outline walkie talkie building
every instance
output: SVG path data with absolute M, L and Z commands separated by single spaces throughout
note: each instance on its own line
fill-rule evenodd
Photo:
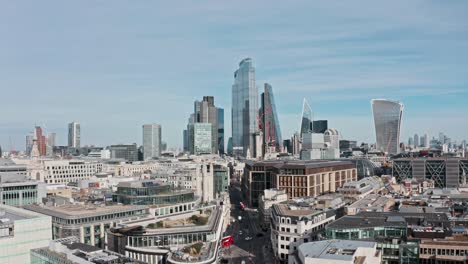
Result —
M 376 146 L 377 150 L 390 154 L 399 154 L 400 132 L 402 115 L 404 107 L 402 103 L 396 101 L 392 101 L 384 99 L 374 99 L 371 101 L 375 127 L 376 137 Z

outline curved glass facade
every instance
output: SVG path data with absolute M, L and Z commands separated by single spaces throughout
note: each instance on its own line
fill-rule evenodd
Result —
M 265 83 L 264 88 L 264 92 L 261 99 L 262 106 L 261 110 L 262 118 L 263 138 L 264 148 L 273 148 L 277 152 L 282 152 L 282 140 L 281 131 L 277 114 L 275 102 L 271 85 Z
M 313 129 L 312 127 L 313 121 L 313 114 L 311 109 L 310 106 L 305 98 L 304 97 L 302 114 L 301 123 L 301 136 L 305 133 L 312 133 Z
M 234 76 L 235 81 L 232 87 L 232 132 L 233 154 L 237 156 L 246 156 L 248 148 L 251 152 L 254 150 L 255 142 L 253 142 L 251 135 L 258 131 L 258 122 L 257 118 L 258 114 L 258 91 L 255 82 L 255 70 L 251 58 L 246 58 L 240 62 L 239 69 L 235 71 Z
M 400 135 L 401 121 L 404 105 L 399 102 L 382 99 L 375 99 L 371 101 L 375 127 L 376 137 L 376 144 L 377 150 L 390 154 L 398 154 L 399 152 Z

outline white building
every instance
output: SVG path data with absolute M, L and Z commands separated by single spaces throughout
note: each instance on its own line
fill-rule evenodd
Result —
M 260 219 L 259 219 L 262 226 L 268 227 L 270 224 L 271 211 L 271 207 L 275 204 L 278 204 L 287 201 L 288 197 L 285 190 L 273 189 L 266 189 L 265 191 L 264 189 L 264 194 L 260 196 L 259 201 L 259 211 Z
M 88 157 L 92 158 L 101 159 L 110 159 L 111 155 L 110 150 L 106 149 L 98 151 L 93 151 L 89 153 L 88 152 Z
M 147 160 L 160 157 L 161 153 L 162 136 L 161 125 L 157 124 L 147 124 L 143 125 L 143 156 L 144 160 Z
M 30 251 L 31 249 L 43 247 L 48 245 L 50 239 L 52 239 L 52 226 L 51 217 L 25 210 L 5 205 L 0 205 L 0 263 L 28 264 L 31 263 L 30 258 Z
M 75 122 L 69 123 L 68 128 L 68 146 L 71 147 L 76 148 L 80 148 L 81 136 L 81 132 L 80 125 L 79 123 L 74 121 Z
M 330 210 L 324 211 L 320 210 L 316 210 L 314 206 L 303 206 L 299 203 L 293 202 L 277 204 L 272 205 L 271 216 L 271 241 L 274 254 L 280 261 L 287 261 L 290 253 L 296 251 L 298 245 L 320 239 L 326 225 L 334 221 L 336 216 L 335 210 Z
M 78 182 L 79 180 L 88 179 L 98 173 L 102 171 L 102 163 L 95 161 L 71 160 L 47 160 L 43 162 L 43 166 L 47 173 L 44 179 L 39 179 L 45 183 L 52 184 L 61 183 L 66 184 L 70 182 Z
M 317 263 L 326 264 L 381 264 L 381 252 L 376 248 L 378 243 L 374 242 L 361 241 L 339 240 L 323 240 L 325 241 L 320 241 L 303 244 L 299 246 L 296 254 L 290 256 L 288 263 L 291 264 L 313 264 Z

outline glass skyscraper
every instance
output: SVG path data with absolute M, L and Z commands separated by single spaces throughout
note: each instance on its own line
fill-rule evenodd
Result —
M 218 110 L 218 148 L 219 154 L 224 154 L 225 152 L 224 132 L 224 109 L 222 108 L 217 108 Z
M 311 108 L 306 99 L 304 98 L 303 104 L 303 108 L 302 113 L 300 133 L 301 135 L 305 133 L 312 133 L 313 115 Z
M 255 148 L 254 136 L 257 131 L 258 133 L 258 91 L 255 82 L 255 69 L 251 58 L 246 58 L 239 63 L 239 69 L 236 70 L 234 74 L 234 83 L 232 87 L 232 133 L 233 155 L 238 156 L 246 156 L 249 149 L 252 154 Z
M 282 140 L 281 131 L 278 119 L 275 102 L 271 85 L 265 83 L 264 88 L 264 92 L 261 97 L 261 115 L 263 135 L 263 139 L 264 153 L 272 151 L 273 152 L 282 152 Z
M 161 149 L 162 139 L 161 126 L 158 124 L 146 124 L 144 125 L 143 126 L 143 160 L 147 160 L 155 158 L 159 158 L 161 154 Z
M 377 150 L 391 154 L 398 154 L 400 149 L 399 148 L 400 138 L 401 120 L 404 107 L 402 103 L 396 101 L 392 101 L 384 99 L 373 99 L 371 102 L 373 112 L 376 136 L 376 146 Z

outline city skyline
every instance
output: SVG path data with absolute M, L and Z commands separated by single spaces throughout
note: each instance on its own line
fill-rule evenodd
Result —
M 181 7 L 117 3 L 112 8 L 95 4 L 72 6 L 58 3 L 5 3 L 0 11 L 0 31 L 7 41 L 0 43 L 0 69 L 4 74 L 0 80 L 3 98 L 2 107 L 6 113 L 0 122 L 0 144 L 5 152 L 10 149 L 10 136 L 15 149 L 24 150 L 25 138 L 33 129 L 35 123 L 41 124 L 44 131 L 57 133 L 57 145 L 66 145 L 68 120 L 77 120 L 82 126 L 82 145 L 105 145 L 141 142 L 141 124 L 157 122 L 164 126 L 164 140 L 171 146 L 182 147 L 181 134 L 194 100 L 206 95 L 215 96 L 218 106 L 225 109 L 226 143 L 231 133 L 231 95 L 232 75 L 240 60 L 250 56 L 255 62 L 257 87 L 268 81 L 275 89 L 275 97 L 283 138 L 289 138 L 299 127 L 302 98 L 307 98 L 316 119 L 329 119 L 329 126 L 338 129 L 344 138 L 373 143 L 375 139 L 369 99 L 382 98 L 400 101 L 405 104 L 400 141 L 404 142 L 418 130 L 432 137 L 442 131 L 458 142 L 464 139 L 468 126 L 462 121 L 468 109 L 465 102 L 468 98 L 466 57 L 467 29 L 463 26 L 468 20 L 464 13 L 467 3 L 453 2 L 444 4 L 396 1 L 391 4 L 397 14 L 397 20 L 385 14 L 385 5 L 365 1 L 362 8 L 342 3 L 325 5 L 320 2 L 302 4 L 290 9 L 286 2 L 273 7 L 260 2 L 252 4 L 251 9 L 245 10 L 245 19 L 232 21 L 241 9 L 233 3 L 188 5 Z M 189 22 L 192 26 L 193 33 L 184 28 Z M 175 11 L 170 15 L 164 15 L 168 10 Z

